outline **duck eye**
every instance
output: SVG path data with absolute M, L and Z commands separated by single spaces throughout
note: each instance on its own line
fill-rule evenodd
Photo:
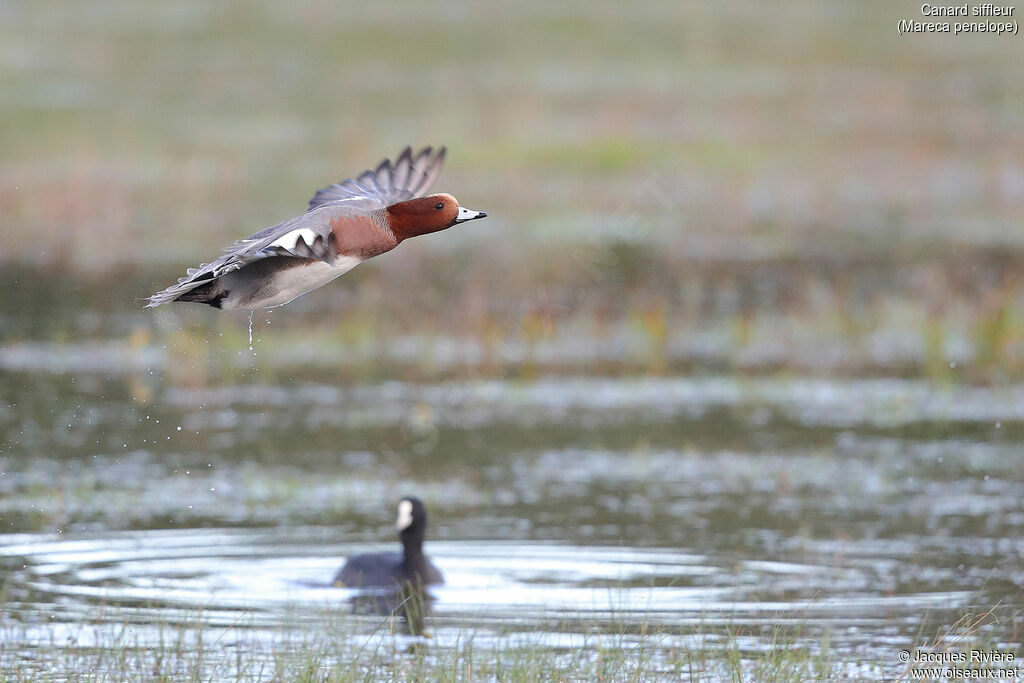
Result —
M 444 208 L 444 203 L 442 202 L 440 202 L 436 204 L 434 208 L 437 210 L 440 210 Z

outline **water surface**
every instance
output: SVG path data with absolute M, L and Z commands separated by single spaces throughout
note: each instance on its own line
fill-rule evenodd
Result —
M 401 495 L 418 494 L 431 511 L 428 551 L 448 578 L 433 594 L 429 647 L 530 645 L 559 653 L 634 646 L 667 667 L 688 653 L 728 645 L 752 660 L 780 639 L 829 656 L 841 674 L 868 676 L 901 671 L 896 652 L 947 633 L 1004 648 L 1018 648 L 1024 513 L 1024 385 L 976 386 L 914 378 L 715 373 L 651 377 L 578 372 L 511 378 L 484 374 L 443 379 L 355 378 L 343 367 L 306 368 L 261 355 L 259 324 L 253 356 L 241 330 L 198 337 L 215 350 L 193 358 L 166 342 L 180 331 L 155 329 L 148 314 L 100 311 L 75 337 L 17 338 L 8 328 L 0 352 L 0 565 L 6 578 L 0 662 L 7 672 L 26 664 L 64 666 L 82 648 L 129 643 L 146 657 L 176 637 L 183 651 L 204 651 L 210 677 L 252 674 L 239 660 L 242 653 L 269 661 L 307 633 L 332 633 L 374 649 L 404 638 L 400 621 L 367 609 L 360 594 L 327 585 L 348 554 L 394 547 L 393 505 Z M 965 614 L 983 624 L 966 636 L 958 630 Z

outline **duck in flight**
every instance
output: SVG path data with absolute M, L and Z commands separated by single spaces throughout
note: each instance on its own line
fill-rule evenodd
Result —
M 231 245 L 220 258 L 191 269 L 177 283 L 149 297 L 147 308 L 175 301 L 203 303 L 224 310 L 253 310 L 280 306 L 339 277 L 363 261 L 395 248 L 402 240 L 442 230 L 467 221 L 483 218 L 488 214 L 462 207 L 454 196 L 444 193 L 422 196 L 435 181 L 442 168 L 447 149 L 426 147 L 414 155 L 407 146 L 394 162 L 386 159 L 374 169 L 320 190 L 311 198 L 305 214 L 264 229 Z

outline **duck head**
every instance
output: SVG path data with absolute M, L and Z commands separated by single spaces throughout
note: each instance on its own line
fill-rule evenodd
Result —
M 412 237 L 444 230 L 457 224 L 486 217 L 486 212 L 473 210 L 460 206 L 457 199 L 449 194 L 441 193 L 397 203 L 387 208 L 387 212 L 390 228 L 399 241 Z

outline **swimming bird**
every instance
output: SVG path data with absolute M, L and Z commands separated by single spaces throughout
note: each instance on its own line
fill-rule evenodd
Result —
M 423 544 L 427 522 L 427 514 L 424 504 L 417 497 L 407 497 L 399 500 L 396 524 L 403 547 L 403 552 L 387 552 L 360 554 L 350 558 L 336 575 L 332 583 L 339 587 L 361 588 L 376 587 L 403 588 L 407 587 L 420 588 L 428 585 L 445 583 L 442 574 L 423 553 Z
M 454 196 L 445 193 L 422 196 L 440 174 L 446 153 L 445 146 L 435 152 L 429 145 L 414 155 L 407 146 L 394 162 L 385 159 L 373 170 L 367 170 L 356 177 L 321 189 L 310 199 L 307 211 L 302 215 L 267 228 L 232 244 L 221 257 L 192 269 L 174 285 L 149 297 L 147 308 L 175 301 L 203 303 L 224 310 L 252 310 L 280 306 L 333 280 L 365 260 L 389 251 L 406 239 L 446 229 L 460 223 L 486 217 L 487 213 L 462 207 Z

